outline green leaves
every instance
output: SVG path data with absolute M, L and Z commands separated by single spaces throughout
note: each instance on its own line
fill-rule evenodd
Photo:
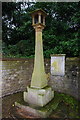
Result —
M 47 12 L 48 14 L 48 16 L 46 18 L 46 26 L 44 30 L 43 31 L 43 40 L 44 46 L 43 44 L 44 50 L 44 56 L 48 58 L 49 56 L 50 58 L 50 54 L 59 54 L 64 53 L 68 56 L 78 56 L 80 55 L 79 51 L 80 51 L 80 29 L 79 31 L 80 25 L 80 10 L 79 3 L 75 2 L 77 3 L 64 2 L 62 3 L 58 2 L 50 3 L 44 2 L 28 3 L 24 3 L 18 2 L 20 3 L 2 3 L 3 5 L 3 12 L 2 10 L 3 19 L 2 23 L 3 29 L 3 41 L 5 44 L 5 48 L 4 46 L 3 52 L 8 55 L 9 54 L 14 55 L 12 56 L 19 54 L 22 56 L 28 56 L 26 57 L 33 56 L 34 54 L 34 50 L 35 44 L 34 46 L 35 36 L 35 32 L 33 28 L 32 27 L 32 19 L 30 15 L 30 12 L 38 8 L 38 9 L 40 8 Z M 19 43 L 20 45 L 20 46 L 18 45 Z M 15 47 L 15 51 L 14 49 Z M 23 49 L 25 50 L 22 50 Z

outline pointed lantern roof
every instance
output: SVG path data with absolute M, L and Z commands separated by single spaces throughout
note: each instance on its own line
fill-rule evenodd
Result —
M 40 9 L 37 9 L 31 12 L 31 16 L 35 16 L 36 14 L 40 13 L 44 16 L 47 16 L 47 14 L 44 10 Z

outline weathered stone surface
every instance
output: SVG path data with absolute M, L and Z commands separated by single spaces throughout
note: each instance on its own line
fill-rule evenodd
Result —
M 25 91 L 26 90 L 26 86 L 30 84 L 32 72 L 33 70 L 33 59 L 14 59 L 16 60 L 12 59 L 11 60 L 9 59 L 2 61 L 2 85 L 0 81 L 0 83 L 2 86 L 2 96 L 8 95 L 14 93 L 21 91 Z
M 34 66 L 33 75 L 32 73 L 31 87 L 36 88 L 43 88 L 47 86 L 48 84 L 48 83 L 45 72 L 44 65 L 43 49 L 43 47 L 42 35 L 42 31 L 43 27 L 40 25 L 35 25 L 35 36 L 36 34 L 35 39 L 35 53 Z
M 26 60 L 16 59 L 14 62 L 14 59 L 10 60 L 6 59 L 5 61 L 2 61 L 2 96 L 3 96 L 14 93 L 21 91 L 26 91 L 26 85 L 27 87 L 30 83 L 33 69 L 33 61 L 34 63 L 33 59 L 24 59 Z M 67 58 L 66 61 L 65 75 L 63 76 L 51 76 L 51 80 L 50 77 L 50 59 L 45 59 L 45 66 L 49 84 L 53 89 L 55 91 L 57 91 L 69 94 L 75 97 L 80 99 L 79 94 L 80 93 L 79 90 L 79 78 L 80 68 L 79 64 L 80 66 L 79 58 L 71 58 L 73 59 Z M 14 74 L 17 74 L 17 77 L 15 78 L 14 79 Z M 16 68 L 15 68 L 12 66 L 16 65 Z M 10 85 L 10 86 L 7 85 L 11 84 Z M 17 64 L 14 63 L 19 63 Z
M 58 105 L 62 100 L 62 99 L 55 97 L 50 101 L 52 102 L 49 102 L 46 106 L 35 109 L 34 107 L 30 107 L 29 105 L 25 105 L 24 101 L 22 105 L 22 103 L 15 102 L 15 106 L 19 108 L 23 111 L 23 113 L 27 112 L 31 115 L 32 115 L 34 119 L 34 115 L 36 118 L 45 118 L 49 116 L 52 112 L 54 110 L 58 107 Z M 26 117 L 27 117 L 27 116 L 26 115 Z
M 65 54 L 55 54 L 57 55 L 53 54 L 55 55 L 51 55 L 51 75 L 57 75 L 64 76 L 65 74 Z
M 79 60 L 78 58 L 70 58 L 72 59 L 68 58 L 66 60 L 66 64 L 65 75 L 63 76 L 52 76 L 51 74 L 49 84 L 52 88 L 55 92 L 56 91 L 66 93 L 71 95 L 77 98 L 78 99 L 80 99 L 79 90 L 79 74 L 80 70 L 79 63 L 80 65 Z
M 30 103 L 28 104 L 32 104 L 34 106 L 42 106 L 46 105 L 50 100 L 51 102 L 51 100 L 54 96 L 54 91 L 52 91 L 51 87 L 48 86 L 42 89 L 30 88 L 32 87 L 28 88 L 30 87 L 27 87 L 27 92 L 24 92 L 24 101 Z

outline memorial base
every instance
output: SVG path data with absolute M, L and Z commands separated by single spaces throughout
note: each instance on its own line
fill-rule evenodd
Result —
M 41 107 L 45 106 L 45 105 L 53 99 L 54 95 L 54 91 L 52 91 L 51 87 L 48 86 L 42 89 L 38 89 L 29 87 L 27 87 L 27 92 L 24 92 L 24 101 L 30 104 L 30 105 L 38 107 L 38 106 Z
M 49 117 L 52 112 L 58 107 L 58 105 L 61 101 L 61 99 L 56 97 L 54 97 L 48 104 L 43 107 L 35 108 L 30 106 L 26 103 L 23 101 L 22 103 L 18 102 L 20 103 L 16 102 L 15 101 L 15 106 L 17 110 L 15 114 L 19 117 L 22 118 L 20 117 L 27 118 L 45 118 Z

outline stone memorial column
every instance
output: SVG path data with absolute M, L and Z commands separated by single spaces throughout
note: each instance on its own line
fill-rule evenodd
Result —
M 44 67 L 44 62 L 43 53 L 43 49 L 42 34 L 42 30 L 45 28 L 43 26 L 39 25 L 38 25 L 34 27 L 35 29 L 35 40 L 36 38 L 35 42 L 36 46 L 35 44 L 35 55 L 34 68 L 33 75 L 32 73 L 31 87 L 38 88 L 45 88 L 43 87 L 47 86 L 47 80 Z
M 33 24 L 31 25 L 34 27 L 35 31 L 35 52 L 34 67 L 32 75 L 31 83 L 30 86 L 27 86 L 27 91 L 26 91 L 23 93 L 24 101 L 29 104 L 23 105 L 26 103 L 20 104 L 16 102 L 15 105 L 16 106 L 22 109 L 23 109 L 24 113 L 28 112 L 34 116 L 39 116 L 37 117 L 45 118 L 49 116 L 54 109 L 55 107 L 55 100 L 53 99 L 54 97 L 54 92 L 50 86 L 49 87 L 48 82 L 46 76 L 44 65 L 43 49 L 42 32 L 43 28 L 44 30 L 45 24 L 45 18 L 47 14 L 41 9 L 37 9 L 39 10 L 36 10 L 31 13 L 32 17 Z
M 30 86 L 27 87 L 27 92 L 24 92 L 24 101 L 29 103 L 30 105 L 35 106 L 41 106 L 41 107 L 46 105 L 49 101 L 51 101 L 54 96 L 54 90 L 53 92 L 50 86 L 48 86 L 48 82 L 46 76 L 44 66 L 43 48 L 42 33 L 43 28 L 44 30 L 45 24 L 45 16 L 47 15 L 43 10 L 39 9 L 40 10 L 33 11 L 31 15 L 32 15 L 32 19 L 33 23 L 32 26 L 34 27 L 35 31 L 35 55 L 34 64 L 34 68 L 33 72 Z

